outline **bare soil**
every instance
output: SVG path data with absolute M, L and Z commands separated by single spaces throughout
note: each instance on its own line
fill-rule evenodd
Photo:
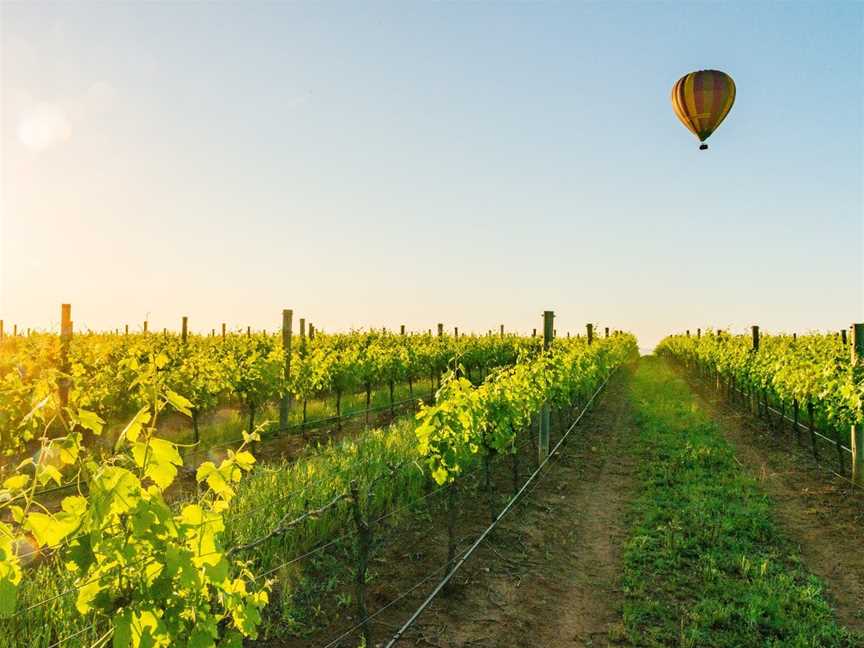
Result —
M 436 606 L 424 620 L 427 635 L 435 628 L 440 629 L 436 643 L 442 646 L 504 646 L 584 647 L 608 646 L 620 632 L 622 546 L 626 535 L 625 512 L 635 487 L 634 460 L 626 444 L 636 431 L 626 397 L 626 376 L 618 374 L 591 415 L 572 434 L 562 454 L 522 506 L 514 511 L 513 515 L 477 562 L 488 566 L 480 581 L 463 590 L 453 604 Z
M 708 385 L 690 377 L 689 381 L 696 394 L 699 405 L 719 422 L 721 430 L 734 447 L 738 460 L 759 482 L 774 503 L 775 518 L 790 539 L 797 545 L 807 568 L 826 582 L 830 599 L 842 624 L 853 630 L 864 631 L 864 554 L 861 550 L 862 530 L 864 526 L 864 493 L 827 465 L 817 463 L 807 449 L 799 447 L 788 426 L 776 427 L 728 403 Z M 826 453 L 826 462 L 835 460 L 833 456 Z
M 509 513 L 454 578 L 450 592 L 437 598 L 398 644 L 402 646 L 463 647 L 596 647 L 614 644 L 614 638 L 622 635 L 621 549 L 626 535 L 625 514 L 636 487 L 635 462 L 626 444 L 636 431 L 627 397 L 628 370 L 616 373 L 607 387 L 526 496 Z M 412 515 L 385 529 L 376 529 L 377 547 L 371 565 L 372 580 L 367 595 L 368 611 L 373 614 L 390 605 L 373 619 L 373 644 L 382 647 L 443 576 L 447 542 L 443 497 L 435 496 L 433 509 L 426 515 Z M 480 473 L 474 487 L 462 487 L 457 525 L 458 551 L 465 551 L 489 523 L 490 515 Z M 270 638 L 269 645 L 300 647 L 324 646 L 359 620 L 353 605 L 334 606 L 332 592 L 320 616 L 327 620 L 306 638 Z M 498 511 L 512 495 L 513 479 L 510 457 L 502 457 L 493 471 Z M 536 465 L 530 445 L 520 456 L 520 486 Z M 344 648 L 359 646 L 359 632 L 354 632 L 332 645 Z M 390 603 L 432 574 L 430 578 L 395 604 Z M 553 426 L 552 445 L 561 437 L 562 425 Z M 353 591 L 347 582 L 341 588 L 342 596 Z M 313 572 L 306 571 L 308 577 L 321 580 Z M 345 551 L 337 559 L 345 563 Z

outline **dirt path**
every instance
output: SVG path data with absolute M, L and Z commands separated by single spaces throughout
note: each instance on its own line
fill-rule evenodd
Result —
M 627 451 L 627 442 L 636 433 L 627 398 L 628 372 L 622 371 L 613 378 L 599 403 L 574 432 L 561 458 L 553 464 L 532 494 L 505 519 L 488 546 L 472 559 L 472 568 L 451 598 L 436 602 L 423 618 L 418 630 L 404 640 L 404 645 L 449 647 L 464 646 L 497 648 L 535 646 L 599 647 L 610 644 L 610 637 L 620 634 L 620 592 L 621 550 L 625 536 L 625 508 L 635 489 L 634 460 Z
M 827 583 L 829 596 L 841 623 L 851 629 L 864 631 L 864 553 L 860 548 L 864 518 L 864 494 L 852 491 L 848 482 L 816 464 L 806 451 L 798 449 L 788 433 L 773 432 L 766 423 L 732 407 L 719 397 L 714 390 L 695 380 L 689 379 L 700 405 L 720 423 L 721 430 L 734 447 L 739 460 L 760 482 L 766 493 L 771 496 L 777 521 L 799 549 L 806 566 Z

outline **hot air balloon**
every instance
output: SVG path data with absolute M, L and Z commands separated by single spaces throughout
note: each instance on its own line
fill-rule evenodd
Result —
M 705 150 L 709 147 L 704 142 L 718 127 L 729 112 L 735 100 L 736 88 L 733 79 L 725 73 L 717 70 L 701 70 L 684 75 L 674 84 L 671 94 L 673 109 L 680 121 L 701 141 L 700 150 Z

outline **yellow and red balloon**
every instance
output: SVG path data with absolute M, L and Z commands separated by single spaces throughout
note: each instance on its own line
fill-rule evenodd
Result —
M 736 89 L 733 79 L 726 73 L 716 70 L 701 70 L 684 75 L 673 85 L 671 97 L 674 112 L 681 122 L 702 141 L 700 151 L 709 148 L 704 142 L 721 124 L 734 104 Z

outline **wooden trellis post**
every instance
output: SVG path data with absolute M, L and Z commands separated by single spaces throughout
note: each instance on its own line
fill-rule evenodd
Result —
M 752 351 L 754 354 L 758 352 L 760 340 L 759 327 L 758 325 L 752 325 Z M 754 387 L 751 385 L 750 389 L 751 393 L 751 409 L 752 413 L 758 415 L 759 411 L 758 396 Z
M 548 402 L 542 406 L 540 417 L 540 424 L 538 446 L 538 461 L 541 462 L 545 460 L 549 453 L 550 437 L 550 429 L 551 409 Z M 553 327 L 554 311 L 544 311 L 543 316 L 544 342 L 543 342 L 544 350 L 548 350 L 552 342 L 554 331 Z
M 437 336 L 440 338 L 444 337 L 443 336 L 443 327 L 444 327 L 443 323 L 438 323 L 437 326 Z
M 288 423 L 288 417 L 291 401 L 291 395 L 288 387 L 290 382 L 291 368 L 292 319 L 294 312 L 290 309 L 284 309 L 282 312 L 282 338 L 284 361 L 283 375 L 284 383 L 284 390 L 280 402 L 280 432 L 286 430 Z
M 59 388 L 59 396 L 61 407 L 66 407 L 68 403 L 68 393 L 70 385 L 70 380 L 68 376 L 70 368 L 68 358 L 69 347 L 73 333 L 73 324 L 71 318 L 71 304 L 61 304 L 61 331 L 60 335 L 61 343 L 60 359 L 61 377 L 58 384 Z
M 182 341 L 185 345 L 187 343 L 188 331 L 188 319 L 187 315 L 182 317 L 181 334 Z
M 300 318 L 300 347 L 301 353 L 305 354 L 306 348 L 306 323 L 305 318 Z
M 593 324 L 589 323 L 587 325 L 586 323 L 587 342 L 590 346 L 593 342 Z
M 864 485 L 864 424 L 852 425 L 851 436 L 852 464 L 852 481 L 859 485 Z M 864 323 L 856 323 L 851 326 L 851 356 L 853 371 L 864 371 L 860 366 L 864 361 Z

